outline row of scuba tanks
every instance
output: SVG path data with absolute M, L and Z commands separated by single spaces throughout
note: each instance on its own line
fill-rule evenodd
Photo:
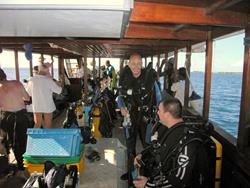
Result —
M 113 120 L 116 119 L 116 105 L 115 98 L 112 92 L 107 88 L 103 90 L 97 89 L 91 98 L 84 100 L 79 100 L 75 102 L 70 103 L 67 109 L 66 118 L 63 123 L 64 128 L 80 128 L 81 130 L 82 136 L 85 144 L 90 143 L 95 143 L 96 141 L 94 137 L 112 137 L 112 130 L 114 126 Z

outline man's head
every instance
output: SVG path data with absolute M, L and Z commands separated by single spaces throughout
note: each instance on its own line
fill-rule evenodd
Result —
M 131 70 L 134 77 L 136 78 L 140 76 L 142 67 L 142 59 L 140 55 L 138 54 L 132 54 L 130 57 L 128 65 L 130 69 Z
M 183 67 L 182 67 L 178 69 L 178 72 L 179 80 L 185 80 L 186 78 L 186 69 Z
M 159 108 L 158 113 L 160 119 L 163 124 L 169 127 L 170 127 L 174 124 L 180 121 L 182 121 L 182 107 L 181 103 L 178 99 L 174 98 L 170 98 L 172 99 L 165 99 L 159 104 Z
M 48 67 L 46 65 L 42 64 L 38 66 L 38 74 L 41 75 L 46 75 L 48 71 Z
M 110 65 L 110 61 L 108 59 L 106 62 L 106 66 L 109 66 Z
M 0 81 L 3 81 L 7 79 L 5 78 L 7 78 L 5 73 L 0 67 Z

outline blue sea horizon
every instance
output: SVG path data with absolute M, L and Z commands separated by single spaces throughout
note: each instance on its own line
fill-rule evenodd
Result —
M 209 119 L 216 123 L 219 126 L 235 137 L 237 137 L 238 133 L 239 116 L 240 110 L 241 91 L 242 79 L 242 73 L 223 73 L 217 72 L 212 74 L 211 92 L 210 107 Z M 191 72 L 191 80 L 194 86 L 197 93 L 203 98 L 204 92 L 204 72 Z
M 210 106 L 210 114 L 209 119 L 215 122 L 219 126 L 235 137 L 237 137 L 238 132 L 238 128 L 240 108 L 241 89 L 242 79 L 242 73 L 213 73 L 212 76 L 211 97 Z M 204 72 L 191 72 L 191 80 L 194 86 L 196 92 L 203 98 L 204 80 Z M 8 80 L 15 79 L 15 68 L 3 68 L 6 73 Z M 23 79 L 29 79 L 29 68 L 20 68 L 20 80 L 23 81 Z M 55 79 L 58 79 L 58 69 L 54 69 Z

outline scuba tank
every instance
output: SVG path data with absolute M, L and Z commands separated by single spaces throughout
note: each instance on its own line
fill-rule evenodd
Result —
M 130 117 L 130 114 L 127 114 L 124 118 L 122 125 L 125 129 L 125 135 L 127 140 L 130 136 L 129 133 L 129 127 L 130 129 L 132 125 Z
M 82 105 L 78 105 L 76 109 L 77 120 L 78 124 L 79 127 L 83 127 L 84 125 L 84 117 L 83 112 Z

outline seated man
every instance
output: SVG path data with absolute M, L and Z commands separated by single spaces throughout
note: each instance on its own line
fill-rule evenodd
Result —
M 198 139 L 193 139 L 191 143 L 191 136 L 188 136 L 189 132 L 187 129 L 188 128 L 183 121 L 182 116 L 182 106 L 179 100 L 174 98 L 163 100 L 160 104 L 158 113 L 161 123 L 169 129 L 162 135 L 157 140 L 158 145 L 153 144 L 154 150 L 154 155 L 146 155 L 145 151 L 138 155 L 136 157 L 134 162 L 135 166 L 140 167 L 144 164 L 147 168 L 148 163 L 144 161 L 152 161 L 153 165 L 145 172 L 145 168 L 143 175 L 139 175 L 133 182 L 136 188 L 150 187 L 171 187 L 176 188 L 183 187 L 187 188 L 196 187 L 194 188 L 201 187 L 200 188 L 207 184 L 203 182 L 204 178 L 203 174 L 199 174 L 194 172 L 196 168 L 197 164 L 197 156 L 199 152 L 205 153 L 204 146 Z
M 186 73 L 186 68 L 182 67 L 178 69 L 178 77 L 179 81 L 173 84 L 171 88 L 172 92 L 173 90 L 174 96 L 175 98 L 179 99 L 182 105 L 184 105 L 185 88 L 185 81 L 187 76 Z M 190 84 L 189 91 L 189 97 L 193 91 L 192 87 L 191 86 Z
M 0 125 L 0 129 L 7 133 L 8 141 L 8 145 L 10 144 L 13 149 L 14 154 L 17 161 L 18 170 L 17 174 L 24 175 L 23 159 L 22 155 L 23 155 L 26 149 L 26 143 L 27 139 L 26 130 L 29 125 L 29 121 L 26 115 L 25 102 L 30 100 L 29 96 L 21 82 L 14 80 L 6 80 L 6 75 L 2 69 L 0 69 L 0 104 L 1 114 Z

